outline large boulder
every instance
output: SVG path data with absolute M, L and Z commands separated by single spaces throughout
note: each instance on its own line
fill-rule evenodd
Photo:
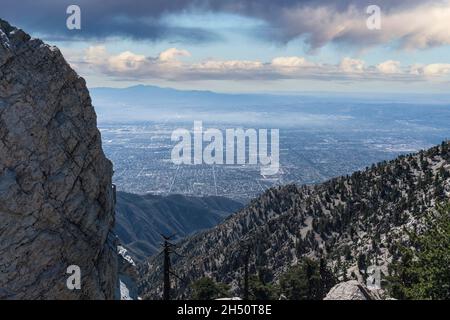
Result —
M 84 80 L 73 71 L 57 48 L 47 45 L 0 19 L 0 299 L 113 299 L 117 277 L 117 256 L 111 233 L 114 222 L 114 203 L 112 185 L 112 165 L 102 151 L 100 134 L 96 125 L 96 115 Z M 68 278 L 67 269 L 71 265 L 79 266 L 81 273 L 81 290 L 70 290 L 66 284 Z
M 355 280 L 350 280 L 352 281 L 343 282 L 336 285 L 329 291 L 324 300 L 380 300 L 381 298 L 377 292 L 369 290 L 367 287 L 361 284 Z

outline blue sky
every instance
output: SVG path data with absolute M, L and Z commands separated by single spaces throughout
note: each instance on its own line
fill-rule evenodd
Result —
M 0 17 L 59 47 L 73 67 L 86 79 L 90 87 L 102 86 L 121 87 L 137 84 L 150 84 L 185 89 L 194 89 L 230 92 L 298 92 L 309 91 L 431 93 L 448 93 L 450 81 L 450 0 L 363 1 L 306 1 L 285 0 L 279 1 L 257 0 L 216 1 L 212 0 L 132 1 L 113 0 L 107 3 L 99 1 L 60 1 L 42 0 L 37 3 L 27 0 L 21 0 L 4 5 Z M 82 30 L 66 30 L 65 21 L 68 16 L 65 11 L 69 4 L 78 4 L 81 10 Z M 381 10 L 380 30 L 369 30 L 365 24 L 370 15 L 366 11 L 369 4 L 377 4 Z

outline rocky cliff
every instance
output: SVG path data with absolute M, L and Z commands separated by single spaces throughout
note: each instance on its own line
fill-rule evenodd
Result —
M 110 233 L 114 223 L 114 209 L 113 192 L 111 187 L 112 165 L 102 151 L 100 134 L 96 126 L 96 117 L 84 80 L 72 70 L 57 48 L 47 45 L 0 19 L 0 299 L 113 299 L 117 273 L 117 257 Z M 69 290 L 66 285 L 67 268 L 72 265 L 79 266 L 81 271 L 81 290 Z

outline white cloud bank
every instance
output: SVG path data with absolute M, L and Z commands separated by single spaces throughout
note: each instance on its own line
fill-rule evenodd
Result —
M 317 63 L 312 62 L 303 57 L 294 56 L 286 57 L 276 57 L 269 62 L 242 60 L 206 60 L 198 62 L 189 62 L 184 59 L 191 57 L 191 53 L 186 50 L 171 48 L 162 52 L 157 57 L 148 57 L 128 51 L 123 52 L 115 55 L 109 54 L 104 46 L 94 46 L 87 49 L 84 58 L 83 64 L 96 71 L 117 79 L 136 80 L 151 80 L 156 79 L 176 81 L 197 80 L 265 80 L 290 79 L 339 80 L 359 80 L 404 81 L 419 81 L 435 79 L 441 79 L 450 74 L 450 64 L 440 63 L 422 65 L 402 66 L 399 61 L 388 60 L 373 66 L 367 65 L 363 60 L 346 57 L 339 64 Z

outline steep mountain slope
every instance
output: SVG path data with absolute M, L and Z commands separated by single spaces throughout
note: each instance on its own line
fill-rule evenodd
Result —
M 117 197 L 116 216 L 117 220 L 115 231 L 121 242 L 135 258 L 143 260 L 156 253 L 160 249 L 161 234 L 169 235 L 176 234 L 174 240 L 182 238 L 200 230 L 208 229 L 223 221 L 226 217 L 242 208 L 241 203 L 222 197 L 188 197 L 180 195 L 161 196 L 157 195 L 140 195 L 118 192 Z
M 240 282 L 243 277 L 243 261 L 246 251 L 245 247 L 250 248 L 250 271 L 254 273 L 263 268 L 271 281 L 276 281 L 285 270 L 303 256 L 326 258 L 329 266 L 340 279 L 362 277 L 358 269 L 375 264 L 381 266 L 382 272 L 387 273 L 387 265 L 399 256 L 397 242 L 408 243 L 405 229 L 419 232 L 423 226 L 421 219 L 426 211 L 434 208 L 436 204 L 449 198 L 450 188 L 450 144 L 446 142 L 441 145 L 414 155 L 402 156 L 393 161 L 380 163 L 350 176 L 336 178 L 317 186 L 299 186 L 291 185 L 270 190 L 215 228 L 190 238 L 180 244 L 178 252 L 183 256 L 173 258 L 174 270 L 186 281 L 177 283 L 179 297 L 188 295 L 187 284 L 207 274 L 219 281 L 231 284 L 235 294 L 242 294 Z M 147 298 L 158 298 L 161 293 L 161 260 L 153 257 L 143 268 L 144 276 L 140 285 L 142 295 Z
M 100 134 L 96 126 L 96 116 L 84 81 L 72 70 L 56 47 L 49 46 L 0 19 L 0 299 L 113 299 L 117 277 L 117 256 L 111 231 L 114 223 L 114 203 L 111 185 L 112 175 L 112 164 L 105 156 L 102 150 Z M 81 290 L 70 290 L 65 283 L 69 275 L 66 271 L 71 264 L 81 268 Z

